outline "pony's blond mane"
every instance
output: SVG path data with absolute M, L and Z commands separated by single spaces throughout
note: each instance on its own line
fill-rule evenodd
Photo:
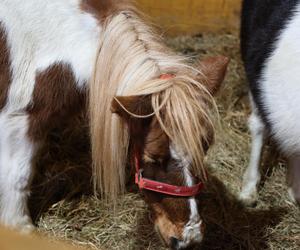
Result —
M 100 194 L 115 200 L 120 192 L 125 192 L 125 168 L 128 156 L 129 135 L 123 120 L 111 112 L 111 102 L 116 95 L 123 96 L 151 94 L 154 113 L 164 131 L 170 138 L 175 145 L 192 159 L 193 172 L 198 175 L 205 176 L 203 162 L 205 153 L 202 144 L 211 134 L 213 127 L 208 110 L 213 101 L 203 84 L 195 80 L 195 76 L 201 73 L 186 63 L 186 58 L 176 55 L 167 48 L 149 26 L 144 23 L 135 11 L 131 10 L 122 12 L 107 19 L 102 32 L 97 60 L 94 75 L 90 83 L 90 115 L 92 154 L 95 186 Z M 172 73 L 176 74 L 174 78 L 165 80 L 158 78 L 162 73 Z

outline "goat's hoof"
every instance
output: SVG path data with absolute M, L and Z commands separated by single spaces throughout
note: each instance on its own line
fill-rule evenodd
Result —
M 244 206 L 249 207 L 255 207 L 257 205 L 258 195 L 257 191 L 251 192 L 252 193 L 248 192 L 244 192 L 242 191 L 239 196 L 239 200 Z

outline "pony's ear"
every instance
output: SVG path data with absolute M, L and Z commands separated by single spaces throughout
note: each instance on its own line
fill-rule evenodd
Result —
M 202 72 L 203 75 L 202 75 L 199 74 L 200 81 L 201 80 L 203 80 L 203 76 L 204 75 L 204 76 L 206 80 L 206 86 L 208 90 L 212 95 L 216 94 L 220 87 L 224 79 L 230 59 L 226 57 L 222 56 L 216 56 L 214 57 L 209 57 L 199 62 L 198 63 L 197 68 Z
M 139 116 L 145 116 L 153 112 L 152 110 L 151 101 L 151 96 L 149 95 L 142 95 L 140 96 L 118 96 L 113 99 L 111 106 L 111 110 L 112 112 L 117 114 L 121 117 L 126 119 L 133 118 L 134 118 L 134 115 Z

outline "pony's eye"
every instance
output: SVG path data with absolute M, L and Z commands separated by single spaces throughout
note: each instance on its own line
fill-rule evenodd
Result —
M 153 155 L 146 153 L 143 155 L 144 163 L 156 165 L 161 165 L 167 160 L 163 158 L 164 157 L 158 156 Z

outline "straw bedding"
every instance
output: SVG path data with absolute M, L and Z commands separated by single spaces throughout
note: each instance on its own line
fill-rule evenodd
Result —
M 220 124 L 217 128 L 217 139 L 207 158 L 207 164 L 210 175 L 210 182 L 200 197 L 201 213 L 207 225 L 205 238 L 202 249 L 300 249 L 300 210 L 289 201 L 285 179 L 286 169 L 284 159 L 278 155 L 272 147 L 267 146 L 263 158 L 263 179 L 259 195 L 259 200 L 255 208 L 244 208 L 236 199 L 241 183 L 241 178 L 248 161 L 250 140 L 249 132 L 247 128 L 247 116 L 250 112 L 247 95 L 247 87 L 239 53 L 239 41 L 237 36 L 228 34 L 220 35 L 199 35 L 195 37 L 180 37 L 167 39 L 167 43 L 177 51 L 192 57 L 198 56 L 202 57 L 220 54 L 230 57 L 231 61 L 224 86 L 217 98 L 217 102 L 220 112 Z M 88 141 L 86 118 L 82 115 L 71 122 L 72 130 L 64 129 L 62 135 L 55 130 L 49 137 L 50 143 L 43 149 L 38 160 L 37 176 L 33 185 L 33 194 L 30 204 L 32 213 L 38 226 L 38 231 L 54 238 L 66 240 L 78 246 L 83 246 L 93 249 L 143 249 L 156 250 L 165 249 L 161 244 L 152 228 L 146 206 L 133 184 L 128 184 L 128 193 L 119 199 L 118 205 L 114 213 L 111 205 L 95 198 L 91 194 L 89 146 Z

